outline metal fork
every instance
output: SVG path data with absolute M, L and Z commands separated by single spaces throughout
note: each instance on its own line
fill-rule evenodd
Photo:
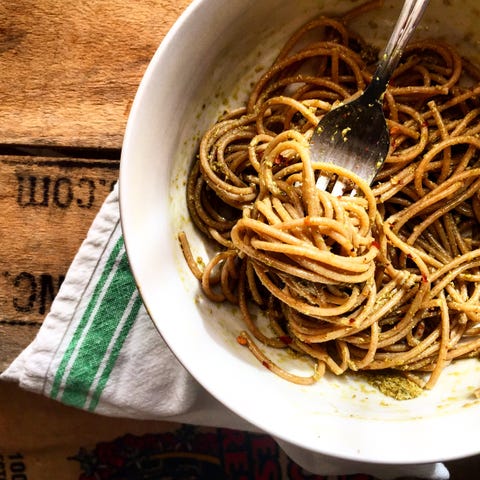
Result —
M 370 184 L 383 164 L 389 150 L 390 136 L 383 110 L 383 97 L 390 79 L 400 59 L 404 49 L 420 20 L 429 0 L 406 0 L 393 31 L 370 83 L 362 95 L 352 101 L 334 108 L 323 117 L 317 126 L 312 137 L 310 147 L 312 161 L 330 163 L 340 166 L 353 172 Z M 318 178 L 316 186 L 324 191 L 335 182 L 331 191 L 333 195 L 354 194 L 340 177 L 336 181 L 324 173 Z

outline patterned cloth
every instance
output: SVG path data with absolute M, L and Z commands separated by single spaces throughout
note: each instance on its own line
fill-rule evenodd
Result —
M 58 294 L 36 338 L 0 377 L 18 383 L 24 388 L 50 397 L 68 405 L 105 415 L 145 419 L 159 419 L 201 426 L 222 427 L 247 432 L 256 432 L 255 428 L 228 410 L 211 396 L 193 379 L 172 354 L 155 328 L 144 308 L 129 268 L 120 226 L 117 187 L 106 200 L 73 262 Z M 386 479 L 409 476 L 418 478 L 449 479 L 449 474 L 443 464 L 393 466 L 389 465 L 372 465 L 345 461 L 308 452 L 281 441 L 276 443 L 297 463 L 310 472 L 321 475 L 367 474 Z

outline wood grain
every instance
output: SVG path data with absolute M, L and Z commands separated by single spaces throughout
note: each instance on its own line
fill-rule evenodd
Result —
M 37 0 L 16 0 L 12 2 L 0 2 L 0 142 L 0 206 L 2 213 L 0 234 L 0 372 L 32 341 L 43 320 L 76 252 L 101 204 L 118 176 L 118 160 L 129 110 L 143 73 L 163 38 L 190 0 L 137 0 L 133 3 L 122 0 Z
M 0 130 L 0 144 L 52 145 L 103 148 L 120 148 L 129 111 L 136 90 L 147 65 L 162 39 L 184 8 L 189 4 L 190 0 L 136 0 L 132 2 L 121 0 L 98 1 L 94 0 L 38 0 L 0 1 L 0 98 L 2 126 Z
M 111 441 L 126 434 L 141 436 L 148 433 L 158 433 L 178 430 L 180 426 L 172 423 L 156 421 L 145 421 L 104 417 L 69 407 L 42 396 L 21 390 L 13 384 L 0 383 L 0 462 L 9 463 L 9 458 L 18 458 L 25 466 L 25 476 L 13 475 L 9 471 L 4 477 L 0 468 L 0 478 L 7 480 L 49 480 L 54 479 L 63 480 L 78 479 L 81 475 L 79 462 L 71 460 L 83 447 L 92 451 L 99 442 Z
M 71 262 L 99 208 L 117 180 L 119 160 L 88 159 L 67 157 L 13 156 L 0 156 L 0 208 L 4 221 L 0 223 L 0 319 L 0 371 L 4 369 L 33 338 L 47 313 Z

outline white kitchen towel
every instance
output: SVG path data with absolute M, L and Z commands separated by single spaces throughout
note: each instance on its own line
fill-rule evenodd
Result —
M 100 414 L 133 418 L 165 420 L 204 426 L 222 427 L 251 431 L 256 429 L 222 405 L 195 381 L 176 359 L 163 341 L 144 308 L 129 267 L 121 231 L 117 188 L 115 188 L 104 203 L 70 268 L 59 292 L 36 338 L 4 372 L 0 379 L 17 382 L 22 388 L 42 394 L 65 404 Z M 382 479 L 405 477 L 445 480 L 449 478 L 449 472 L 442 463 L 423 465 L 381 465 L 352 462 L 315 454 L 278 440 L 280 446 L 290 458 L 308 471 L 317 474 L 330 476 L 363 473 Z

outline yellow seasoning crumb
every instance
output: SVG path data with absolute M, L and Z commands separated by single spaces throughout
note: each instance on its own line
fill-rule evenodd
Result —
M 393 372 L 384 373 L 376 372 L 369 372 L 363 375 L 367 382 L 372 386 L 376 388 L 383 394 L 396 400 L 408 400 L 420 396 L 423 391 L 421 387 L 401 374 Z

